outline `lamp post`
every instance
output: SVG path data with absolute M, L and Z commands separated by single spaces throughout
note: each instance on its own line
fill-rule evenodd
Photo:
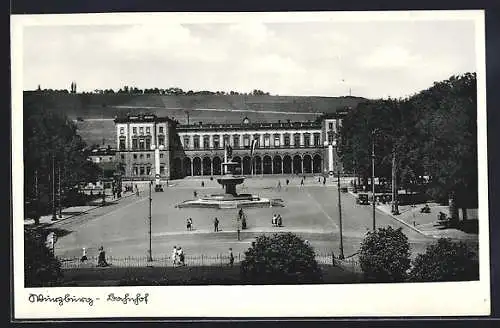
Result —
M 148 218 L 149 228 L 149 243 L 148 258 L 148 262 L 152 262 L 152 241 L 151 237 L 152 223 L 152 214 L 151 216 L 152 208 L 152 203 L 151 190 L 153 182 L 151 181 L 150 180 L 149 187 L 149 214 Z
M 61 199 L 61 175 L 60 164 L 58 167 L 58 198 L 59 214 L 59 218 L 62 218 L 62 214 Z
M 373 129 L 372 132 L 372 175 L 371 179 L 372 189 L 372 212 L 373 228 L 374 232 L 376 228 L 375 209 L 375 136 L 378 130 L 379 129 Z
M 340 173 L 340 169 L 338 161 L 338 155 L 337 158 L 336 164 L 337 172 L 337 179 L 338 199 L 339 220 L 340 239 L 340 243 L 339 250 L 340 250 L 339 259 L 344 259 L 343 244 L 343 238 L 342 219 L 341 200 L 341 196 Z M 337 142 L 335 139 L 332 144 L 335 149 L 335 150 L 337 154 Z
M 57 220 L 55 200 L 55 155 L 52 155 L 52 219 L 53 221 Z

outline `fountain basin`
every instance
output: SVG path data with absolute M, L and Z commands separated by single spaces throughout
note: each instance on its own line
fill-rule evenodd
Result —
M 208 195 L 196 200 L 187 200 L 175 206 L 178 208 L 206 208 L 227 209 L 231 209 L 255 207 L 284 207 L 283 201 L 279 199 L 275 199 L 263 198 L 256 195 L 243 194 L 235 196 L 228 194 L 217 194 L 215 195 Z

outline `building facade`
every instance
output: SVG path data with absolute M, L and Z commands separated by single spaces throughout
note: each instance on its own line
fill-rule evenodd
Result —
M 179 125 L 168 118 L 151 115 L 137 115 L 115 120 L 117 139 L 117 161 L 123 165 L 125 178 L 138 179 L 150 179 L 156 177 L 167 179 L 180 178 L 188 176 L 215 176 L 223 174 L 222 169 L 226 144 L 232 147 L 232 160 L 241 164 L 236 169 L 237 173 L 245 175 L 291 174 L 332 174 L 337 165 L 338 159 L 336 155 L 335 146 L 342 120 L 341 115 L 333 115 L 314 122 L 279 122 L 275 123 L 251 122 L 246 117 L 238 124 L 203 124 Z

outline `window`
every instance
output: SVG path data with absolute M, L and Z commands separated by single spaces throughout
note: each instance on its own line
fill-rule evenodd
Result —
M 133 169 L 133 175 L 136 175 L 137 177 L 138 173 L 138 167 L 134 166 Z
M 165 140 L 164 136 L 162 135 L 161 134 L 158 138 L 158 143 L 160 146 L 164 146 Z
M 200 141 L 199 136 L 194 136 L 193 141 L 193 145 L 194 149 L 199 149 L 200 147 Z
M 140 175 L 144 175 L 145 173 L 145 169 L 142 165 L 139 170 L 140 171 Z
M 332 130 L 333 128 L 333 124 L 331 121 L 328 125 L 329 130 Z
M 146 168 L 146 173 L 147 175 L 151 175 L 151 167 L 149 166 L 147 167 Z
M 146 138 L 146 148 L 147 150 L 151 149 L 151 138 Z
M 160 173 L 161 175 L 165 174 L 165 167 L 166 166 L 162 165 L 160 167 Z
M 218 135 L 214 135 L 213 138 L 213 148 L 215 149 L 219 149 L 220 147 L 220 140 Z
M 164 129 L 161 125 L 159 128 L 159 133 L 162 134 L 164 133 Z
M 124 138 L 120 138 L 119 143 L 119 149 L 126 149 L 126 139 Z
M 290 145 L 290 136 L 289 134 L 285 134 L 284 137 L 284 145 L 285 147 L 289 147 Z
M 164 154 L 162 153 L 160 153 L 160 158 L 163 158 L 164 156 Z
M 121 157 L 122 161 L 123 160 L 125 159 L 125 155 L 122 154 Z
M 328 133 L 328 141 L 329 143 L 333 143 L 333 138 L 334 140 L 333 136 L 334 137 L 332 132 L 330 130 Z
M 140 150 L 144 150 L 145 148 L 145 146 L 144 139 L 140 139 L 139 142 L 139 148 Z
M 150 127 L 146 127 L 146 134 L 151 134 L 151 128 Z
M 112 157 L 110 155 L 109 160 L 110 161 L 112 161 Z
M 149 153 L 146 155 L 146 158 L 150 159 L 149 158 L 151 157 Z
M 133 138 L 132 141 L 132 149 L 134 149 L 134 150 L 138 148 L 138 140 L 137 138 Z
M 136 159 L 137 159 L 137 154 L 133 154 L 133 158 Z
M 244 147 L 249 147 L 250 145 L 250 140 L 249 135 L 245 135 L 243 138 L 243 143 Z
M 143 159 L 141 158 L 144 158 L 144 154 L 140 154 L 139 157 L 139 158 Z
M 144 134 L 144 129 L 145 128 L 141 127 L 139 129 L 140 134 Z
M 275 134 L 274 137 L 274 147 L 280 147 L 280 136 L 279 134 Z
M 320 134 L 318 133 L 314 133 L 314 146 L 320 146 Z
M 188 149 L 189 147 L 190 138 L 188 137 L 184 137 L 184 148 Z
M 120 130 L 120 134 L 123 135 L 124 133 L 124 127 L 121 127 Z
M 133 134 L 137 134 L 137 127 L 133 127 Z
M 265 136 L 264 134 L 264 146 L 265 148 L 269 148 L 270 146 L 270 137 L 267 133 Z
M 230 145 L 230 139 L 229 135 L 224 135 L 223 138 L 223 147 L 227 147 L 225 146 Z
M 240 146 L 240 136 L 238 135 L 234 135 L 233 138 L 233 148 L 239 148 Z
M 304 147 L 309 147 L 310 145 L 310 135 L 309 133 L 305 133 L 304 136 Z
M 296 133 L 295 135 L 294 133 L 294 145 L 295 147 L 299 147 L 300 145 L 300 134 Z
M 209 149 L 210 147 L 209 141 L 209 139 L 210 141 L 209 136 L 204 136 L 203 139 L 203 148 L 205 149 Z

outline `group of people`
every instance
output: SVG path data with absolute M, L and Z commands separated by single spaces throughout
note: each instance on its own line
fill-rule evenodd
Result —
M 106 257 L 105 252 L 103 246 L 100 246 L 98 250 L 99 250 L 98 261 L 97 266 L 100 267 L 106 267 L 110 265 L 106 260 Z M 87 250 L 84 246 L 82 249 L 82 257 L 80 258 L 80 262 L 82 263 L 86 263 L 88 260 L 87 254 Z
M 274 213 L 272 219 L 272 226 L 275 227 L 282 227 L 282 223 L 283 224 L 281 215 L 278 213 L 279 214 Z
M 183 251 L 181 246 L 180 245 L 177 249 L 177 245 L 173 247 L 172 256 L 173 265 L 174 267 L 179 266 L 184 266 L 185 264 L 185 255 Z
M 186 222 L 186 226 L 188 231 L 192 231 L 193 227 L 193 222 L 192 218 L 188 218 Z

